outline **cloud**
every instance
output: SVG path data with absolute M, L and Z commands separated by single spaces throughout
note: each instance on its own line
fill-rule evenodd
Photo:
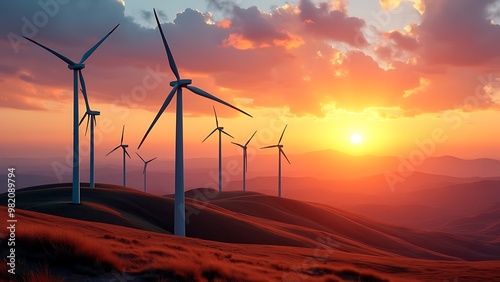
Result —
M 264 44 L 272 42 L 274 40 L 284 40 L 288 38 L 288 36 L 285 32 L 277 30 L 272 24 L 268 18 L 270 16 L 260 11 L 257 7 L 255 6 L 245 9 L 234 7 L 233 12 L 233 16 L 231 20 L 232 24 L 231 27 L 236 30 L 246 39 L 256 43 L 257 44 Z
M 317 7 L 311 0 L 300 0 L 298 7 L 300 10 L 300 18 L 309 31 L 325 39 L 336 40 L 347 43 L 356 47 L 361 47 L 367 45 L 367 41 L 361 30 L 365 25 L 364 20 L 353 17 L 348 17 L 344 10 L 332 10 L 328 2 L 320 2 Z
M 396 48 L 406 51 L 411 52 L 415 51 L 418 47 L 418 43 L 416 39 L 410 36 L 406 35 L 399 31 L 392 31 L 384 34 L 385 38 L 389 39 L 390 40 L 394 43 Z
M 422 18 L 422 23 L 414 30 L 418 35 L 418 39 L 423 48 L 422 53 L 422 59 L 429 64 L 439 64 L 458 65 L 462 66 L 469 65 L 475 65 L 488 62 L 496 64 L 499 62 L 500 54 L 500 49 L 496 47 L 500 46 L 500 26 L 491 23 L 488 14 L 489 7 L 495 3 L 495 0 L 479 0 L 475 1 L 459 0 L 443 0 L 441 1 L 425 1 L 426 11 Z
M 144 10 L 141 10 L 141 15 L 142 19 L 147 20 L 145 21 L 150 21 L 153 17 L 153 12 Z
M 379 0 L 379 2 L 382 8 L 386 10 L 391 10 L 399 8 L 402 2 L 412 2 L 414 3 L 413 7 L 422 14 L 425 12 L 425 0 Z
M 403 61 L 407 61 L 418 56 L 418 50 L 420 46 L 416 38 L 410 33 L 404 33 L 401 31 L 396 30 L 384 33 L 383 32 L 381 42 L 374 48 L 375 54 L 381 59 L 387 62 L 391 62 L 397 60 Z
M 480 0 L 476 6 L 460 0 L 425 1 L 426 9 L 420 25 L 416 23 L 406 30 L 394 30 L 366 39 L 364 19 L 348 16 L 348 1 L 333 1 L 315 2 L 303 0 L 297 5 L 287 4 L 264 12 L 255 7 L 243 8 L 231 1 L 212 1 L 210 5 L 224 11 L 224 19 L 216 22 L 210 13 L 187 9 L 177 14 L 173 22 L 160 21 L 182 76 L 193 79 L 193 84 L 229 102 L 240 103 L 250 112 L 254 108 L 289 108 L 294 115 L 324 115 L 324 105 L 334 104 L 339 108 L 354 111 L 362 111 L 367 108 L 398 109 L 398 115 L 384 114 L 387 118 L 412 113 L 439 111 L 461 107 L 465 98 L 477 91 L 489 93 L 477 107 L 482 108 L 496 106 L 498 84 L 483 85 L 477 80 L 498 66 L 498 50 L 485 43 L 497 44 L 497 27 L 487 20 L 487 11 L 491 12 L 491 1 Z M 122 24 L 86 62 L 84 72 L 91 102 L 123 107 L 129 110 L 142 109 L 156 112 L 170 89 L 169 83 L 173 78 L 158 29 L 147 28 L 140 26 L 124 15 L 124 7 L 113 0 L 104 0 L 95 5 L 85 1 L 72 1 L 65 5 L 30 37 L 76 60 L 117 23 Z M 17 54 L 6 36 L 0 38 L 0 86 L 3 90 L 1 107 L 31 110 L 54 110 L 72 101 L 72 75 L 65 63 L 34 44 L 19 42 Z M 43 10 L 35 2 L 0 2 L 1 34 L 15 33 L 19 35 L 23 33 L 23 17 L 31 21 L 36 13 Z M 191 115 L 210 114 L 211 102 L 192 95 L 186 95 L 186 113 Z M 342 50 L 332 47 L 331 42 L 347 43 Z M 232 111 L 220 108 L 221 115 L 236 115 Z M 383 69 L 379 64 L 381 58 L 389 66 Z M 149 11 L 142 15 L 154 22 Z M 171 105 L 166 111 L 175 111 Z
M 216 10 L 219 11 L 224 12 L 227 16 L 227 14 L 231 14 L 233 12 L 233 8 L 238 6 L 236 3 L 236 2 L 229 0 L 207 0 L 208 3 L 208 7 Z
M 0 64 L 0 73 L 2 74 L 6 74 L 10 75 L 15 74 L 20 70 L 17 67 L 9 65 Z

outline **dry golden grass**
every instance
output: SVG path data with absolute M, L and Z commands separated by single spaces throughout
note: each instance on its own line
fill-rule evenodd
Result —
M 23 274 L 15 277 L 2 277 L 5 265 L 0 266 L 0 279 L 12 279 L 16 281 L 36 281 L 37 276 L 46 281 L 58 281 L 59 277 L 71 277 L 72 281 L 107 281 L 132 277 L 138 281 L 375 281 L 441 281 L 474 275 L 485 281 L 500 267 L 500 261 L 478 262 L 427 260 L 425 254 L 419 259 L 401 256 L 396 253 L 380 252 L 371 246 L 356 242 L 356 238 L 366 243 L 379 237 L 378 246 L 388 246 L 398 252 L 402 246 L 415 253 L 420 249 L 402 240 L 393 240 L 394 228 L 349 215 L 335 209 L 317 208 L 288 200 L 280 201 L 270 197 L 252 196 L 254 206 L 246 202 L 243 208 L 253 211 L 251 215 L 227 210 L 220 206 L 210 204 L 188 224 L 188 232 L 199 232 L 198 238 L 183 238 L 164 233 L 169 226 L 144 230 L 141 226 L 154 226 L 156 220 L 149 222 L 143 220 L 157 217 L 158 221 L 164 222 L 168 211 L 165 206 L 172 203 L 163 199 L 120 190 L 110 191 L 96 189 L 88 192 L 87 198 L 113 209 L 106 222 L 92 222 L 88 220 L 99 220 L 104 209 L 98 209 L 98 213 L 90 213 L 97 209 L 95 205 L 83 205 L 76 207 L 69 204 L 54 204 L 50 210 L 65 216 L 72 212 L 74 217 L 83 213 L 87 218 L 74 219 L 19 209 L 15 213 L 20 224 L 17 233 L 18 272 Z M 257 214 L 263 212 L 258 204 L 263 203 L 274 208 L 280 207 L 280 218 L 272 218 L 273 213 Z M 120 226 L 129 215 L 136 216 L 134 228 Z M 42 196 L 50 198 L 44 191 L 35 191 L 31 201 L 39 201 Z M 317 222 L 311 222 L 297 215 L 312 215 Z M 216 242 L 220 236 L 224 236 L 228 243 Z M 6 208 L 0 205 L 0 214 L 6 213 Z M 4 257 L 5 250 L 0 248 L 0 258 Z M 115 211 L 127 216 L 117 217 Z
M 328 268 L 318 269 L 304 269 L 294 270 L 289 268 L 290 262 L 271 256 L 267 261 L 259 260 L 254 256 L 241 253 L 245 246 L 238 251 L 228 251 L 221 248 L 218 243 L 206 243 L 160 234 L 148 235 L 149 244 L 132 239 L 142 232 L 138 230 L 127 232 L 108 224 L 105 236 L 94 232 L 92 236 L 84 233 L 92 223 L 81 222 L 81 225 L 71 226 L 80 222 L 69 219 L 65 229 L 51 228 L 36 221 L 19 228 L 16 240 L 19 247 L 16 251 L 21 254 L 18 273 L 14 278 L 7 276 L 0 278 L 5 280 L 33 282 L 55 282 L 64 281 L 63 276 L 71 275 L 85 280 L 91 277 L 107 279 L 113 279 L 119 276 L 135 278 L 141 281 L 280 281 L 287 277 L 291 278 L 299 274 L 302 280 L 313 281 L 343 281 L 344 277 L 348 281 L 386 281 L 369 275 L 364 271 Z M 71 228 L 81 228 L 72 232 Z M 104 225 L 100 224 L 99 228 L 101 231 Z
M 39 225 L 27 225 L 19 224 L 16 230 L 16 273 L 15 277 L 3 270 L 6 264 L 2 264 L 2 274 L 1 279 L 13 279 L 16 281 L 61 281 L 63 280 L 51 274 L 51 270 L 58 271 L 62 269 L 87 275 L 99 275 L 113 269 L 117 269 L 121 264 L 119 259 L 111 253 L 108 248 L 104 248 L 93 240 L 78 233 L 65 229 L 56 228 Z
M 47 264 L 45 264 L 44 267 L 39 270 L 34 270 L 36 271 L 31 272 L 27 275 L 25 277 L 23 281 L 26 282 L 62 282 L 65 280 L 61 277 L 56 276 L 52 274 L 51 275 L 49 268 Z

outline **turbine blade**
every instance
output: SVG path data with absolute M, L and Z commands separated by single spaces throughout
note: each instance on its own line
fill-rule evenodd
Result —
M 107 34 L 98 42 L 90 49 L 85 53 L 80 61 L 80 63 L 84 63 L 84 62 L 102 43 L 120 24 L 118 24 Z
M 127 151 L 126 148 L 123 148 L 123 149 L 127 156 L 131 159 L 131 157 Z
M 59 58 L 65 62 L 69 65 L 75 65 L 76 63 L 64 56 L 49 48 L 31 39 L 24 36 L 22 36 L 26 39 L 30 41 L 48 51 Z
M 284 150 L 280 148 L 280 153 L 283 154 L 283 155 L 288 162 L 290 165 L 291 163 L 284 152 Z
M 178 88 L 178 85 L 175 85 L 167 97 L 164 103 L 160 109 L 158 113 L 151 124 L 144 136 L 139 145 L 138 148 L 139 149 L 152 129 L 157 121 L 164 111 L 172 99 L 174 95 Z
M 166 39 L 165 37 L 160 23 L 155 9 L 153 9 L 154 11 L 155 18 L 162 38 L 165 49 L 166 50 L 169 63 L 171 69 L 178 81 L 180 78 L 176 64 Z
M 186 88 L 187 88 L 194 93 L 204 97 L 215 101 L 234 109 L 250 117 L 252 117 L 251 115 L 240 109 L 220 99 L 205 91 L 193 86 L 187 85 Z
M 231 143 L 238 146 L 242 148 L 244 148 L 244 146 L 238 143 L 232 142 Z
M 136 153 L 143 162 L 146 162 L 137 152 Z
M 273 145 L 269 146 L 261 147 L 261 149 L 271 148 L 278 147 L 278 145 Z
M 89 125 L 90 119 L 91 121 L 91 117 L 89 114 L 87 121 L 86 129 L 85 132 L 85 136 L 86 136 L 88 131 Z
M 221 130 L 221 132 L 234 139 L 234 137 L 228 133 L 223 130 Z
M 95 115 L 92 115 L 93 123 L 94 121 L 94 126 L 97 126 L 97 123 Z
M 147 163 L 145 163 L 143 171 L 143 174 L 146 174 L 146 171 Z
M 284 134 L 287 127 L 287 124 L 284 129 L 278 142 L 278 144 L 280 144 L 282 140 Z
M 216 122 L 216 127 L 219 127 L 217 114 L 216 113 L 215 107 L 213 105 L 214 114 Z
M 78 70 L 80 79 L 80 84 L 81 82 L 82 89 L 80 89 L 83 95 L 86 106 L 87 111 L 91 110 L 90 109 L 89 105 L 88 98 L 86 90 L 86 86 L 83 75 L 81 70 Z
M 156 157 L 152 159 L 151 159 L 146 162 L 147 163 L 154 161 L 154 160 L 158 158 Z
M 217 131 L 217 128 L 215 129 L 204 139 L 203 139 L 202 143 L 206 140 L 216 131 Z
M 120 145 L 124 144 L 123 143 L 124 135 L 124 131 L 125 125 L 123 125 L 122 130 L 121 141 Z
M 118 146 L 112 150 L 107 154 L 105 155 L 107 156 L 122 146 L 120 145 Z
M 256 130 L 245 144 L 245 148 L 247 146 L 252 139 L 256 133 L 257 132 Z
M 81 119 L 79 123 L 79 125 L 81 125 L 85 118 L 88 114 L 87 112 L 86 112 Z

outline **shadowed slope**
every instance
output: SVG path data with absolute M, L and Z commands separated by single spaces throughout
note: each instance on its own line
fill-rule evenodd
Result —
M 487 260 L 500 258 L 500 246 L 471 239 L 466 239 L 446 233 L 424 232 L 388 225 L 348 212 L 324 205 L 300 202 L 295 200 L 277 198 L 256 193 L 228 192 L 219 193 L 208 189 L 194 189 L 186 193 L 187 236 L 225 242 L 310 247 L 320 246 L 327 238 L 335 243 L 337 249 L 357 253 L 397 257 L 403 256 L 416 258 L 450 260 L 462 259 L 471 260 Z M 82 205 L 73 205 L 69 203 L 71 192 L 70 188 L 46 186 L 17 191 L 18 208 L 91 221 L 101 222 L 158 232 L 172 232 L 173 199 L 169 197 L 160 197 L 134 190 L 117 186 L 107 186 L 107 188 L 82 189 Z M 3 194 L 0 201 L 7 203 Z
M 18 209 L 15 216 L 22 223 L 17 230 L 18 250 L 18 257 L 23 263 L 19 265 L 17 280 L 40 281 L 35 278 L 50 277 L 49 281 L 60 281 L 59 277 L 71 277 L 71 281 L 153 281 L 337 281 L 369 281 L 373 282 L 394 281 L 495 281 L 500 262 L 431 261 L 398 257 L 374 256 L 342 252 L 336 249 L 334 245 L 327 244 L 319 248 L 302 248 L 282 246 L 231 244 L 182 237 L 101 223 L 95 223 L 44 214 Z M 1 263 L 0 268 L 0 279 L 13 279 L 6 275 L 6 263 Z M 0 213 L 7 213 L 6 207 L 0 207 Z M 3 248 L 0 253 L 5 258 L 7 249 Z M 40 270 L 40 265 L 46 265 L 45 270 Z M 44 248 L 51 248 L 48 254 Z M 6 236 L 4 230 L 0 234 Z
M 271 196 L 254 193 L 249 195 L 242 192 L 229 192 L 211 199 L 210 203 L 223 207 L 229 210 L 251 215 L 260 218 L 265 218 L 276 221 L 326 232 L 335 236 L 338 242 L 351 243 L 342 239 L 348 238 L 358 243 L 391 253 L 412 257 L 432 258 L 434 256 L 438 257 L 442 255 L 470 260 L 499 259 L 500 246 L 494 245 L 477 240 L 472 240 L 441 232 L 430 232 L 404 228 L 389 225 L 326 205 L 311 203 L 306 203 L 288 199 L 281 199 Z M 301 232 L 295 228 L 294 233 Z

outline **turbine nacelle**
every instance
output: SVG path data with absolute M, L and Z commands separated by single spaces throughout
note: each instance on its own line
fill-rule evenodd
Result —
M 128 145 L 121 145 L 122 148 L 128 148 L 130 146 Z
M 100 111 L 87 110 L 89 111 L 85 112 L 90 115 L 97 116 L 95 115 L 100 115 Z
M 192 80 L 190 79 L 178 79 L 180 80 L 172 81 L 170 82 L 170 86 L 172 86 L 172 87 L 177 85 L 179 87 L 184 87 L 192 83 Z
M 84 68 L 85 68 L 85 64 L 81 63 L 79 64 L 69 64 L 68 67 L 70 70 L 80 70 Z

